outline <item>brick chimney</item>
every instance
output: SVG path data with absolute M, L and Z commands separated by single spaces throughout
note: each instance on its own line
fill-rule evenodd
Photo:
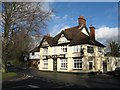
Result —
M 96 27 L 92 26 L 92 23 L 89 28 L 90 28 L 90 39 L 93 41 L 95 41 L 95 28 Z
M 86 26 L 86 18 L 85 20 L 83 16 L 80 16 L 78 19 L 79 26 L 83 26 L 81 25 Z

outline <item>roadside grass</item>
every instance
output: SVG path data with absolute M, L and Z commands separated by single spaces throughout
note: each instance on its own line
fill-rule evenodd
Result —
M 15 72 L 9 72 L 7 73 L 3 72 L 2 75 L 2 79 L 5 79 L 13 77 L 17 75 Z

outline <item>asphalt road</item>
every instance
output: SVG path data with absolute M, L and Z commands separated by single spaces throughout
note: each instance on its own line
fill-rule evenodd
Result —
M 104 75 L 93 75 L 91 76 L 79 74 L 70 74 L 64 73 L 48 72 L 44 72 L 33 69 L 20 69 L 16 72 L 21 72 L 25 74 L 25 78 L 9 80 L 4 82 L 3 83 L 2 89 L 5 90 L 10 90 L 27 89 L 47 89 L 56 88 L 54 89 L 59 88 L 120 88 L 120 78 L 118 78 L 116 77 L 103 74 Z

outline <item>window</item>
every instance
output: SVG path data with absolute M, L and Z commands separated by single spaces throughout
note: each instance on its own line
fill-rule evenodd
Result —
M 93 47 L 89 46 L 87 46 L 87 52 L 90 53 L 94 53 L 94 51 Z
M 61 46 L 61 51 L 63 52 L 67 52 L 67 45 L 63 45 L 65 46 Z
M 48 60 L 43 60 L 43 68 L 48 68 Z
M 44 46 L 48 46 L 48 42 L 44 39 L 42 45 Z
M 32 52 L 32 55 L 34 55 L 34 52 Z
M 115 62 L 115 66 L 117 66 L 118 62 Z
M 56 54 L 57 52 L 56 47 L 53 47 L 53 54 Z
M 78 59 L 74 59 L 74 69 L 82 69 L 82 58 Z
M 93 66 L 92 62 L 89 62 L 89 70 L 91 70 Z
M 44 54 L 48 54 L 48 47 L 44 48 L 43 47 L 43 52 Z
M 61 59 L 61 68 L 67 68 L 67 59 Z
M 75 47 L 74 45 L 74 52 L 80 52 L 81 50 L 81 46 L 80 45 L 76 45 Z
M 63 33 L 58 41 L 58 44 L 70 42 L 69 39 L 68 41 L 64 35 Z
M 102 53 L 102 51 L 101 47 L 98 47 L 98 52 Z

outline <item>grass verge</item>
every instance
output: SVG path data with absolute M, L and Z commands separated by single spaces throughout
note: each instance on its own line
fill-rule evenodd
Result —
M 5 79 L 13 77 L 17 75 L 15 72 L 11 72 L 5 73 L 6 72 L 2 73 L 2 79 Z

